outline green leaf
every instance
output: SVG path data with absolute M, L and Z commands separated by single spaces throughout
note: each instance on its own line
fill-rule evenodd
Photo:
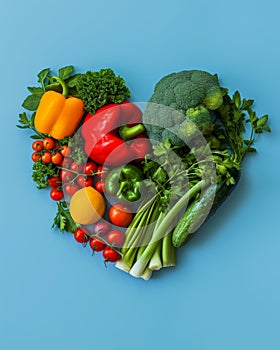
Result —
M 256 124 L 258 128 L 260 128 L 264 126 L 265 126 L 266 122 L 267 124 L 268 119 L 268 115 L 265 115 L 260 118 L 258 120 Z
M 255 100 L 249 99 L 250 100 L 244 99 L 242 100 L 242 104 L 241 108 L 242 110 L 246 110 L 253 105 L 254 101 Z
M 78 80 L 81 75 L 82 74 L 77 74 L 73 76 L 67 81 L 67 84 L 70 89 L 71 88 L 75 87 Z
M 57 212 L 53 222 L 52 228 L 57 227 L 58 227 L 61 232 L 68 231 L 66 232 L 74 233 L 75 231 L 79 226 L 72 218 L 69 210 L 65 202 L 57 202 Z
M 19 114 L 19 123 L 24 125 L 28 125 L 29 127 L 29 120 L 26 113 L 24 111 L 23 113 Z
M 16 125 L 18 128 L 23 129 L 27 129 L 30 127 L 27 125 L 24 126 L 20 125 Z
M 267 132 L 271 132 L 271 130 L 269 126 L 268 125 L 264 125 L 262 128 L 262 130 Z
M 236 91 L 233 96 L 233 100 L 236 106 L 236 108 L 239 108 L 241 104 L 241 100 L 240 93 L 237 91 Z
M 39 135 L 31 135 L 30 138 L 33 139 L 38 140 L 43 138 Z
M 74 67 L 71 65 L 69 66 L 64 67 L 60 69 L 59 68 L 58 74 L 59 72 L 59 77 L 63 80 L 65 80 L 69 78 L 73 72 L 74 71 Z
M 43 88 L 39 87 L 28 87 L 27 89 L 34 95 L 40 96 L 40 97 L 42 96 L 44 92 Z
M 50 72 L 50 68 L 46 68 L 44 69 L 38 73 L 38 82 L 41 83 L 41 84 L 44 90 L 44 86 L 46 85 L 46 80 Z
M 31 111 L 35 111 L 38 107 L 41 97 L 42 96 L 33 95 L 29 95 L 24 101 L 22 104 L 22 107 L 26 109 Z
M 36 113 L 33 113 L 30 118 L 30 119 L 29 123 L 31 127 L 35 127 L 34 122 Z

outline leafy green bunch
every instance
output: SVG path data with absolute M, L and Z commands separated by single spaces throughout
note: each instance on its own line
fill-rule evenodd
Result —
M 97 109 L 107 104 L 114 103 L 121 103 L 126 100 L 130 96 L 130 92 L 123 78 L 119 76 L 116 76 L 113 70 L 109 68 L 103 69 L 97 72 L 89 71 L 84 74 L 79 75 L 76 80 L 76 85 L 77 93 L 78 97 L 82 99 L 85 105 L 85 110 L 93 115 Z

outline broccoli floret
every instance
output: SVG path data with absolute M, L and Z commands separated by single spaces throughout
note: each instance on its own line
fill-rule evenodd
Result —
M 172 73 L 164 77 L 155 85 L 154 92 L 149 101 L 143 115 L 143 122 L 150 138 L 161 141 L 168 138 L 173 145 L 182 146 L 185 138 L 190 136 L 189 132 L 184 133 L 187 123 L 186 116 L 194 122 L 197 127 L 203 132 L 208 129 L 210 122 L 210 111 L 218 109 L 223 102 L 223 93 L 219 85 L 217 76 L 204 71 L 196 70 L 187 70 L 176 73 Z M 172 113 L 173 109 L 177 113 Z M 187 128 L 191 128 L 190 124 Z
M 195 123 L 198 128 L 203 132 L 203 130 L 208 129 L 209 125 L 211 124 L 211 120 L 210 113 L 208 109 L 201 105 L 194 108 L 190 108 L 186 111 L 186 115 L 189 120 L 194 123 Z
M 193 108 L 189 108 L 186 113 L 186 120 L 181 123 L 180 126 L 180 133 L 187 136 L 188 139 L 192 138 L 191 137 L 196 135 L 197 129 L 198 128 L 201 133 L 205 134 L 209 131 L 211 130 L 213 123 L 212 125 L 210 113 L 208 109 L 201 105 L 198 106 Z

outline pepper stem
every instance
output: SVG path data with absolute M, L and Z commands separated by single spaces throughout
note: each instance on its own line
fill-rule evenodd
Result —
M 121 137 L 125 142 L 134 138 L 145 131 L 145 128 L 143 124 L 138 124 L 131 127 L 130 127 L 127 125 L 121 126 L 119 130 L 119 133 Z
M 122 181 L 120 184 L 117 194 L 117 196 L 123 195 L 122 194 L 122 192 L 126 189 L 127 185 L 127 182 L 126 181 Z
M 62 88 L 62 95 L 66 97 L 67 98 L 69 93 L 68 91 L 68 87 L 64 80 L 57 76 L 53 76 L 49 78 L 56 80 L 61 86 Z

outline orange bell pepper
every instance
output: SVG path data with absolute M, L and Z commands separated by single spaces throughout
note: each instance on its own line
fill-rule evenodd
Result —
M 81 120 L 84 113 L 84 104 L 81 99 L 74 97 L 68 97 L 68 90 L 66 84 L 59 77 L 54 77 L 62 86 L 63 90 L 62 93 L 57 92 L 52 90 L 45 92 L 41 99 L 35 115 L 34 125 L 38 132 L 49 135 L 56 139 L 62 139 L 67 136 L 72 136 L 76 130 Z

